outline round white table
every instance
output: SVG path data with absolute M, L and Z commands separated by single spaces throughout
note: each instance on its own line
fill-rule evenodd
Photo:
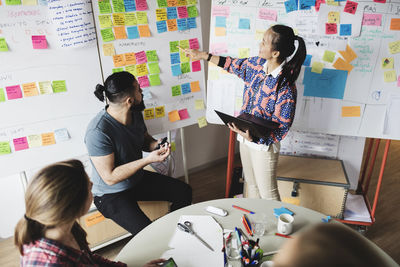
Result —
M 294 219 L 293 234 L 308 225 L 321 222 L 326 216 L 318 212 L 302 207 L 282 202 L 258 199 L 236 198 L 223 199 L 213 200 L 195 204 L 170 213 L 150 224 L 129 241 L 116 258 L 115 260 L 123 262 L 132 267 L 141 267 L 146 263 L 153 259 L 159 258 L 165 251 L 169 249 L 168 244 L 175 231 L 178 220 L 181 215 L 210 215 L 220 224 L 223 229 L 233 229 L 236 227 L 244 228 L 241 222 L 241 218 L 244 213 L 243 211 L 233 208 L 232 205 L 236 205 L 256 213 L 253 215 L 246 214 L 251 219 L 263 213 L 267 215 L 269 224 L 264 235 L 260 239 L 259 243 L 264 252 L 275 251 L 279 249 L 287 239 L 275 235 L 277 220 L 273 214 L 273 209 L 278 208 L 285 207 L 294 212 Z M 205 209 L 208 206 L 213 206 L 228 210 L 228 215 L 224 217 L 208 213 Z M 374 246 L 387 261 L 389 265 L 398 266 L 389 256 L 373 243 L 369 242 L 371 246 Z

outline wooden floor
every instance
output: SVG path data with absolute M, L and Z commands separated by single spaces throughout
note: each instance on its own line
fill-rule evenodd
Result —
M 376 221 L 373 225 L 367 229 L 366 236 L 393 258 L 396 262 L 400 264 L 400 211 L 397 209 L 400 204 L 400 141 L 392 141 L 386 166 L 378 203 L 376 211 Z M 193 189 L 193 199 L 194 203 L 200 202 L 213 199 L 223 198 L 225 191 L 226 162 L 223 162 L 195 173 L 190 173 L 190 183 Z M 19 266 L 17 250 L 13 247 L 11 238 L 0 242 L 0 266 Z M 110 259 L 114 259 L 121 249 L 129 240 L 129 238 L 113 244 L 96 252 Z M 382 143 L 378 154 L 376 166 L 374 170 L 368 196 L 372 199 L 375 190 L 384 144 Z

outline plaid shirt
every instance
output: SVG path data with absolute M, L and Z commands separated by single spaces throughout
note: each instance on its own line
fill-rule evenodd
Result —
M 230 73 L 234 74 L 243 80 L 245 84 L 243 96 L 243 105 L 240 113 L 247 113 L 269 120 L 280 123 L 279 128 L 273 131 L 267 139 L 260 139 L 257 143 L 268 145 L 279 142 L 286 136 L 293 121 L 295 113 L 297 90 L 295 85 L 289 87 L 286 83 L 283 87 L 277 88 L 277 82 L 281 73 L 275 76 L 270 74 L 268 75 L 264 72 L 263 66 L 267 60 L 259 57 L 254 57 L 239 59 L 234 59 L 230 57 L 226 57 L 226 61 L 223 68 Z
M 21 266 L 85 266 L 109 266 L 124 267 L 128 265 L 123 263 L 110 261 L 100 256 L 84 250 L 81 251 L 64 245 L 59 242 L 44 238 L 42 238 L 22 247 L 24 254 L 21 258 Z

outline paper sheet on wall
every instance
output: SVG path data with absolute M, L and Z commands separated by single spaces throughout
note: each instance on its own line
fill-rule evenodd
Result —
M 384 133 L 387 134 L 394 135 L 396 136 L 400 134 L 400 126 L 398 118 L 398 116 L 400 113 L 400 97 L 395 97 L 391 98 L 390 102 L 387 108 L 385 121 L 384 128 Z

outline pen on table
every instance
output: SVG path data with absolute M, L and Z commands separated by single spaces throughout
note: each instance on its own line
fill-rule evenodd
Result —
M 289 235 L 286 235 L 278 233 L 275 233 L 276 237 L 277 236 L 288 238 L 293 238 Z
M 232 205 L 232 207 L 240 210 L 251 214 L 255 214 L 256 213 L 248 210 L 235 205 Z
M 250 220 L 248 218 L 245 213 L 243 216 L 244 217 L 251 232 L 253 235 L 253 232 Z
M 253 235 L 249 226 L 244 216 L 242 218 L 242 222 L 246 230 L 251 237 Z

